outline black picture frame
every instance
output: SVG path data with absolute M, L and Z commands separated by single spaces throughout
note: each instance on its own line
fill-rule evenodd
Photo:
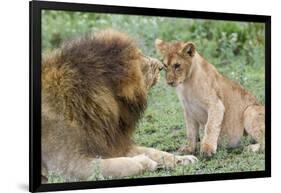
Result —
M 271 17 L 264 15 L 253 15 L 243 14 L 223 13 L 177 10 L 149 8 L 133 7 L 115 6 L 71 3 L 38 1 L 29 1 L 30 19 L 30 78 L 30 99 L 29 103 L 30 109 L 30 142 L 29 182 L 29 192 L 48 191 L 70 190 L 83 189 L 115 187 L 161 184 L 174 183 L 193 182 L 238 179 L 252 178 L 271 177 Z M 207 174 L 184 176 L 154 177 L 135 179 L 125 179 L 101 181 L 89 182 L 58 183 L 52 184 L 41 184 L 41 11 L 44 10 L 61 10 L 87 12 L 106 13 L 112 13 L 136 15 L 157 16 L 164 16 L 183 18 L 194 18 L 220 20 L 259 22 L 265 24 L 265 104 L 266 130 L 265 137 L 266 141 L 265 152 L 265 171 L 258 171 L 231 173 Z

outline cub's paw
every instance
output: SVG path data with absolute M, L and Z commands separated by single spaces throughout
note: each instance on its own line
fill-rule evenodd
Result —
M 176 156 L 176 164 L 179 165 L 186 165 L 198 162 L 198 161 L 197 157 L 196 157 L 192 155 L 186 155 L 182 156 Z
M 251 152 L 258 152 L 262 151 L 261 148 L 260 144 L 250 144 L 252 145 L 248 145 L 246 148 L 246 151 Z
M 213 156 L 216 152 L 216 145 L 214 145 L 206 143 L 202 143 L 201 146 L 200 152 L 202 156 L 203 155 L 204 157 L 208 157 L 209 158 Z
M 158 166 L 157 162 L 154 161 L 144 154 L 139 154 L 141 155 L 134 156 L 133 159 L 140 163 L 143 167 L 145 171 L 146 170 L 153 171 L 157 169 L 157 164 Z

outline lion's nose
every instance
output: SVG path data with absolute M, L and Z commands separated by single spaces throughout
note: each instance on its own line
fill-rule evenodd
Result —
M 159 71 L 161 71 L 163 69 L 164 65 L 162 64 L 163 63 L 158 60 L 158 59 L 154 59 L 155 65 L 157 65 Z
M 163 70 L 164 66 L 161 62 L 158 69 L 159 69 L 159 71 Z

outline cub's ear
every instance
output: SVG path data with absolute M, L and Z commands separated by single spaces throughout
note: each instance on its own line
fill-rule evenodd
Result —
M 168 47 L 167 42 L 166 44 L 163 40 L 159 39 L 156 39 L 155 42 L 155 46 L 158 51 L 162 54 L 166 54 L 168 49 Z
M 181 53 L 185 56 L 192 57 L 194 56 L 196 51 L 195 44 L 191 42 L 186 42 L 188 43 L 185 43 L 181 51 Z

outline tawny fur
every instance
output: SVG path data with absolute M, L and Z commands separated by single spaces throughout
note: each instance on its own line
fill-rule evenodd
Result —
M 157 81 L 159 77 L 159 70 L 162 65 L 158 60 L 143 55 L 137 46 L 134 40 L 125 34 L 112 30 L 105 30 L 95 34 L 91 34 L 66 42 L 59 48 L 44 54 L 42 64 L 42 176 L 46 179 L 51 172 L 60 173 L 67 181 L 80 180 L 88 180 L 95 174 L 97 167 L 105 177 L 120 177 L 139 174 L 146 170 L 154 170 L 161 160 L 154 156 L 149 156 L 149 152 L 156 152 L 157 156 L 162 154 L 164 158 L 170 159 L 174 155 L 152 149 L 139 147 L 134 144 L 131 138 L 136 125 L 147 105 L 147 92 Z M 176 160 L 180 162 L 196 160 L 191 156 L 178 156 Z
M 164 57 L 164 63 L 166 71 L 166 79 L 168 84 L 175 87 L 183 106 L 186 125 L 188 136 L 188 145 L 181 148 L 181 151 L 192 153 L 196 150 L 196 146 L 199 136 L 198 128 L 203 127 L 205 132 L 201 141 L 201 152 L 209 156 L 216 153 L 219 138 L 224 138 L 228 143 L 229 147 L 238 147 L 245 130 L 257 143 L 248 147 L 254 150 L 263 150 L 264 146 L 264 131 L 265 127 L 264 116 L 264 108 L 251 93 L 247 91 L 239 84 L 229 79 L 218 72 L 215 67 L 198 54 L 194 44 L 190 42 L 177 42 L 167 43 L 159 39 L 155 40 L 155 46 Z

